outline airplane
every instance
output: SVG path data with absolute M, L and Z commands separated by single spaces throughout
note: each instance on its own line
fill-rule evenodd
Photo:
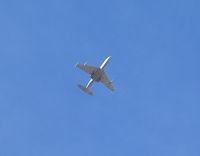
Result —
M 89 66 L 85 63 L 86 64 L 76 64 L 76 67 L 82 70 L 88 74 L 89 74 L 91 78 L 87 85 L 86 86 L 86 87 L 83 86 L 79 84 L 78 87 L 84 92 L 92 96 L 93 96 L 93 94 L 89 89 L 94 82 L 99 82 L 103 83 L 106 87 L 112 91 L 114 91 L 114 88 L 112 84 L 112 81 L 109 80 L 105 73 L 104 69 L 106 65 L 107 65 L 111 58 L 111 56 L 107 57 L 104 61 L 100 66 L 101 67 L 97 67 Z

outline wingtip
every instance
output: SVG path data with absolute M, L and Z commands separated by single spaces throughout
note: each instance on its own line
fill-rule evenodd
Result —
M 113 88 L 111 88 L 111 91 L 114 92 L 116 90 Z
M 79 63 L 78 62 L 73 66 L 76 67 L 77 67 Z

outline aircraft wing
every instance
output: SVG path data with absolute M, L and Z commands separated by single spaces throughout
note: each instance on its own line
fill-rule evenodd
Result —
M 75 66 L 82 70 L 91 75 L 91 74 L 97 70 L 97 68 L 95 67 L 90 66 L 81 64 L 78 64 Z
M 113 88 L 112 83 L 108 78 L 104 72 L 101 78 L 101 81 L 106 87 L 112 91 L 114 91 L 114 86 Z

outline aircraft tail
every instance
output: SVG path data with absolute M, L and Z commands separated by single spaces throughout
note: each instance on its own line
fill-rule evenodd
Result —
M 78 85 L 79 88 L 86 93 L 92 96 L 93 96 L 93 93 L 87 88 L 81 85 Z

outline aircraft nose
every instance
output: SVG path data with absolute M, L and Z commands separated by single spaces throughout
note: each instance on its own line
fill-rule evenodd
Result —
M 111 56 L 109 56 L 108 55 L 107 60 L 110 60 Z

